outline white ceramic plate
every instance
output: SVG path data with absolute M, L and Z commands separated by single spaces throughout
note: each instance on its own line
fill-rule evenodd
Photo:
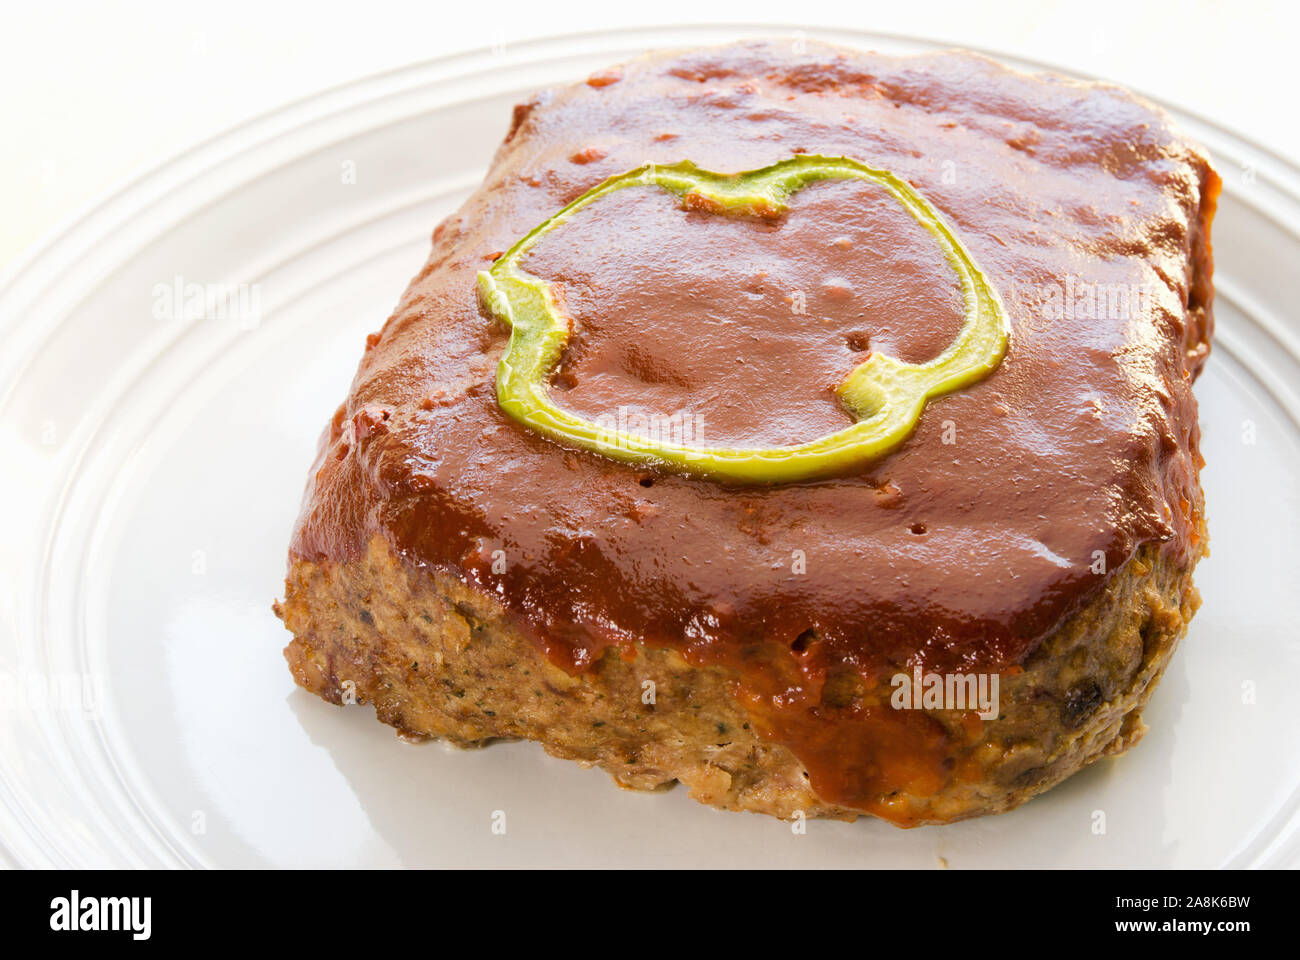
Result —
M 1013 814 L 905 832 L 880 823 L 811 823 L 803 836 L 773 818 L 712 812 L 679 791 L 644 796 L 616 790 L 602 773 L 546 757 L 534 744 L 508 744 L 473 752 L 403 744 L 365 708 L 340 710 L 294 688 L 279 652 L 288 638 L 269 606 L 281 590 L 286 544 L 318 433 L 347 388 L 367 333 L 378 328 L 426 255 L 430 229 L 474 188 L 505 128 L 512 104 L 536 87 L 570 81 L 645 50 L 777 33 L 761 27 L 716 27 L 570 37 L 431 62 L 336 89 L 238 128 L 170 162 L 79 219 L 16 269 L 0 292 L 0 461 L 5 486 L 0 544 L 0 852 L 15 865 L 499 866 L 1179 866 L 1295 863 L 1300 842 L 1300 713 L 1294 706 L 1300 615 L 1300 322 L 1300 173 L 1286 162 L 1190 116 L 1183 123 L 1211 149 L 1227 182 L 1215 230 L 1219 334 L 1214 356 L 1199 386 L 1214 555 L 1197 570 L 1205 604 L 1148 710 L 1151 733 L 1129 756 L 1096 765 Z M 158 317 L 159 291 L 180 282 L 248 287 L 260 322 Z M 926 49 L 921 41 L 810 30 L 815 38 L 892 51 Z M 492 832 L 494 811 L 506 812 L 506 834 Z

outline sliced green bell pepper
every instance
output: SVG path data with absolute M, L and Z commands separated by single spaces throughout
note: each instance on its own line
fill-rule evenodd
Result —
M 941 215 L 907 183 L 886 170 L 872 168 L 849 158 L 800 155 L 764 168 L 730 175 L 703 170 L 688 162 L 662 166 L 650 163 L 604 181 L 531 230 L 478 278 L 479 293 L 488 311 L 511 327 L 510 341 L 497 370 L 497 402 L 510 417 L 561 444 L 570 444 L 619 461 L 659 467 L 699 477 L 746 483 L 775 483 L 814 479 L 848 472 L 883 457 L 909 437 L 930 399 L 969 386 L 987 376 L 1000 364 L 1008 348 L 1010 325 L 1000 298 Z M 875 352 L 849 374 L 836 391 L 857 422 L 840 430 L 803 443 L 778 447 L 700 447 L 676 444 L 601 426 L 556 405 L 550 397 L 548 382 L 569 337 L 569 325 L 557 308 L 548 283 L 522 270 L 519 261 L 547 235 L 617 190 L 638 186 L 655 186 L 677 194 L 688 208 L 725 215 L 778 216 L 787 209 L 789 198 L 808 184 L 827 179 L 861 179 L 884 187 L 932 236 L 959 280 L 965 305 L 965 321 L 955 340 L 938 357 L 915 365 Z

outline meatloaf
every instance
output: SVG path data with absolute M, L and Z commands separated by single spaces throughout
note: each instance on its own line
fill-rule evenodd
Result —
M 1113 86 L 1021 73 L 963 51 L 901 58 L 813 44 L 750 43 L 648 56 L 519 104 L 483 185 L 433 232 L 432 253 L 381 330 L 370 336 L 350 393 L 325 430 L 291 543 L 285 597 L 275 608 L 294 637 L 284 652 L 297 684 L 333 703 L 364 702 L 405 735 L 471 746 L 506 737 L 536 740 L 551 754 L 602 767 L 623 787 L 648 790 L 682 782 L 701 803 L 786 817 L 879 817 L 904 827 L 1005 811 L 1142 737 L 1141 713 L 1199 603 L 1191 572 L 1207 546 L 1193 383 L 1208 355 L 1212 324 L 1210 226 L 1220 182 L 1203 155 L 1159 109 Z M 499 388 L 513 329 L 482 295 L 480 277 L 536 228 L 610 178 L 653 164 L 736 174 L 807 156 L 840 158 L 897 176 L 936 210 L 1001 301 L 1010 335 L 1005 354 L 987 376 L 929 400 L 906 439 L 863 465 L 788 482 L 743 483 L 644 457 L 615 458 L 535 429 L 504 409 Z M 543 387 L 565 411 L 639 434 L 657 422 L 711 447 L 783 449 L 854 423 L 837 387 L 873 354 L 920 365 L 941 354 L 963 330 L 964 292 L 923 226 L 875 181 L 827 180 L 802 186 L 781 209 L 730 213 L 646 184 L 585 207 L 527 251 L 521 265 L 549 289 L 566 338 Z

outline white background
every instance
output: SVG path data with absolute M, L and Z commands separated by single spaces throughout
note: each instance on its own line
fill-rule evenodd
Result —
M 1032 58 L 1125 84 L 1218 121 L 1292 159 L 1300 154 L 1300 107 L 1296 105 L 1300 3 L 1259 0 L 1091 0 L 1087 2 L 937 2 L 933 0 L 821 0 L 815 2 L 660 0 L 639 3 L 580 0 L 505 0 L 291 4 L 262 0 L 193 4 L 139 0 L 121 3 L 9 2 L 0 25 L 0 270 L 13 264 L 25 249 L 92 202 L 187 147 L 257 114 L 350 79 L 444 54 L 553 34 L 643 24 L 737 21 L 779 25 L 778 33 L 820 24 L 915 35 Z

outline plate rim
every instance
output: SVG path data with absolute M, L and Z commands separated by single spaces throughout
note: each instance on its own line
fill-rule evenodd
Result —
M 20 278 L 72 236 L 85 231 L 87 225 L 104 216 L 113 204 L 139 192 L 174 167 L 200 159 L 207 152 L 248 132 L 371 85 L 445 67 L 461 61 L 476 61 L 496 55 L 490 45 L 418 60 L 344 80 L 255 113 L 234 124 L 177 148 L 158 162 L 123 177 L 51 225 L 0 270 L 0 307 Z M 669 31 L 714 30 L 732 29 L 768 31 L 784 36 L 830 32 L 863 40 L 878 39 L 929 47 L 932 51 L 965 50 L 986 56 L 1015 67 L 1120 87 L 1156 104 L 1176 119 L 1186 118 L 1271 161 L 1292 178 L 1292 183 L 1278 186 L 1300 202 L 1300 165 L 1282 155 L 1275 147 L 1258 142 L 1226 123 L 1152 94 L 1143 88 L 1120 84 L 1100 76 L 1013 54 L 998 48 L 943 41 L 913 34 L 846 28 L 827 23 L 792 28 L 791 24 L 772 21 L 712 21 L 696 24 L 655 23 L 611 30 L 582 30 L 536 36 L 505 45 L 510 51 L 540 49 L 567 43 L 610 37 L 625 37 Z M 0 334 L 13 321 L 0 312 Z

